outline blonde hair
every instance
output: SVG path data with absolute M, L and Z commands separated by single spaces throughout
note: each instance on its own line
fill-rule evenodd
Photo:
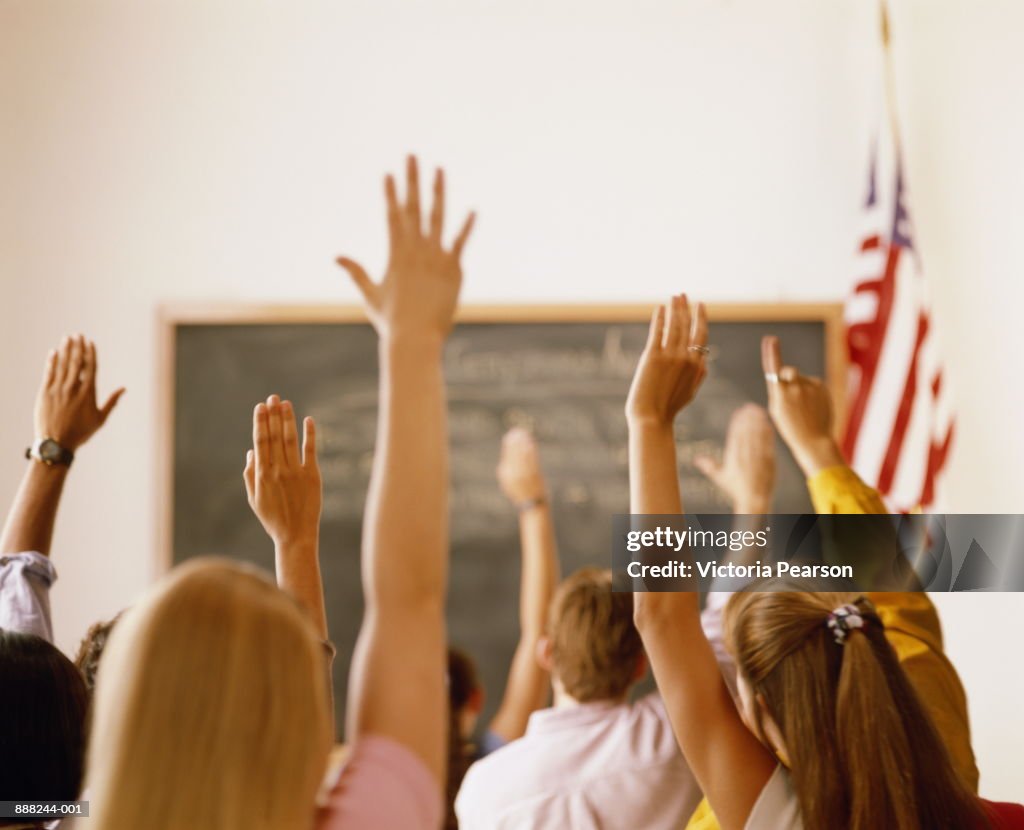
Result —
M 550 608 L 548 628 L 554 674 L 569 696 L 581 703 L 622 699 L 636 679 L 638 662 L 643 654 L 642 640 L 633 622 L 633 599 L 631 591 L 613 591 L 612 571 L 606 569 L 584 568 L 569 576 L 557 589 Z
M 759 697 L 781 733 L 804 826 L 810 830 L 890 828 L 894 830 L 955 830 L 987 826 L 979 802 L 962 784 L 942 742 L 885 635 L 883 624 L 870 602 L 860 594 L 799 591 L 791 590 L 750 590 L 733 595 L 725 611 L 726 640 L 740 673 Z M 865 624 L 849 631 L 840 645 L 828 624 L 830 612 L 842 605 L 854 605 Z M 758 715 L 755 726 L 763 741 L 765 732 Z
M 177 568 L 117 623 L 99 670 L 87 770 L 92 814 L 89 824 L 93 830 L 145 827 L 149 830 L 274 830 L 311 825 L 317 789 L 322 777 L 331 740 L 325 656 L 311 624 L 294 601 L 278 589 L 261 571 L 224 560 L 199 558 Z

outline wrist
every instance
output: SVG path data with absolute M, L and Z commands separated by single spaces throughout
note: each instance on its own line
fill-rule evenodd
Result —
M 294 555 L 303 553 L 316 555 L 319 543 L 318 532 L 306 532 L 297 534 L 277 535 L 272 537 L 276 549 L 279 554 L 285 554 Z
M 674 429 L 674 417 L 667 420 L 660 416 L 652 414 L 631 414 L 627 416 L 627 423 L 628 429 L 632 432 L 667 432 L 672 433 Z
M 527 515 L 547 510 L 549 507 L 549 502 L 546 494 L 536 495 L 515 501 L 515 505 L 520 515 Z
M 734 506 L 734 514 L 739 515 L 752 515 L 756 516 L 770 514 L 771 506 L 771 497 L 750 496 L 737 499 Z
M 827 436 L 823 436 L 802 443 L 798 446 L 793 446 L 793 454 L 806 478 L 811 478 L 823 469 L 835 466 L 845 466 L 846 462 L 835 440 Z
M 444 333 L 437 331 L 410 329 L 392 329 L 380 335 L 380 347 L 388 355 L 402 354 L 411 354 L 420 355 L 426 358 L 438 356 L 442 353 L 446 337 Z

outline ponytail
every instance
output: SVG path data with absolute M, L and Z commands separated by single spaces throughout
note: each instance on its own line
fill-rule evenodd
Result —
M 737 593 L 727 609 L 727 636 L 739 670 L 765 702 L 782 735 L 789 758 L 791 776 L 806 830 L 833 830 L 839 826 L 851 830 L 972 830 L 989 826 L 979 802 L 955 773 L 946 749 L 885 636 L 883 625 L 867 598 L 849 595 L 786 591 Z

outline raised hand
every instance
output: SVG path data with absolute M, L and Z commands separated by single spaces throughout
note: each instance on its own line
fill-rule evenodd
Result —
M 121 388 L 112 393 L 102 407 L 98 406 L 96 393 L 97 355 L 94 343 L 80 335 L 65 338 L 60 348 L 50 352 L 47 358 L 42 383 L 37 395 L 34 414 L 36 439 L 51 438 L 66 449 L 74 451 L 102 427 L 125 390 Z
M 707 336 L 707 321 L 704 304 L 697 304 L 696 313 L 692 314 L 685 294 L 674 296 L 666 306 L 657 308 L 653 314 L 647 343 L 636 370 L 626 405 L 627 419 L 633 422 L 647 422 L 661 424 L 671 424 L 678 412 L 694 398 L 707 372 L 705 359 Z
M 450 248 L 446 249 L 442 243 L 445 206 L 445 188 L 443 170 L 437 169 L 433 186 L 433 200 L 425 230 L 420 203 L 418 166 L 415 157 L 410 156 L 407 162 L 407 184 L 404 204 L 399 202 L 394 179 L 390 174 L 384 179 L 390 242 L 389 260 L 382 282 L 374 282 L 360 264 L 348 257 L 339 257 L 336 262 L 346 269 L 365 299 L 369 316 L 381 337 L 411 336 L 443 339 L 451 330 L 462 277 L 460 257 L 473 226 L 475 214 L 468 216 Z
M 497 478 L 502 491 L 513 504 L 521 507 L 542 502 L 546 497 L 546 485 L 541 466 L 536 442 L 530 432 L 519 426 L 508 431 L 503 438 L 499 463 L 497 469 Z
M 244 478 L 249 504 L 268 534 L 278 547 L 317 542 L 322 502 L 321 478 L 316 453 L 316 434 L 314 420 L 309 417 L 304 419 L 301 452 L 292 404 L 272 394 L 265 403 L 256 405 L 253 416 L 253 441 L 255 449 L 248 452 Z
M 766 336 L 762 342 L 762 362 L 767 384 L 769 413 L 777 429 L 806 475 L 811 476 L 825 467 L 846 464 L 833 437 L 833 419 L 830 393 L 819 379 L 801 375 L 795 367 L 783 365 L 779 340 L 773 336 Z
M 734 512 L 738 514 L 760 515 L 769 512 L 774 488 L 775 472 L 775 434 L 768 416 L 764 409 L 754 404 L 744 404 L 732 414 L 727 432 L 723 457 L 720 462 L 708 456 L 698 456 L 695 460 L 696 465 L 729 499 Z

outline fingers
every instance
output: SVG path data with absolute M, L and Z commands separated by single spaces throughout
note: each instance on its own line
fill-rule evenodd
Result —
M 763 370 L 766 376 L 778 375 L 782 366 L 781 349 L 778 337 L 774 336 L 765 336 L 762 340 L 762 362 Z
M 453 244 L 451 251 L 456 260 L 460 259 L 465 245 L 475 224 L 476 216 L 475 212 L 470 212 L 466 219 Z
M 647 349 L 651 351 L 660 351 L 662 347 L 666 315 L 666 311 L 665 306 L 659 305 L 653 311 L 651 320 L 647 345 Z
M 247 451 L 246 461 L 246 465 L 243 471 L 243 475 L 247 496 L 250 502 L 254 501 L 256 488 L 255 483 L 255 452 L 251 449 Z
M 77 352 L 79 347 L 77 337 L 67 336 L 63 342 L 60 355 L 59 368 L 60 377 L 57 384 L 65 393 L 74 386 L 77 376 L 77 371 L 80 371 L 80 356 Z
M 282 401 L 279 408 L 282 430 L 283 456 L 286 463 L 290 466 L 300 466 L 300 450 L 294 412 L 291 401 Z
M 283 429 L 279 396 L 271 394 L 266 401 L 269 444 L 269 460 L 272 465 L 284 465 L 286 461 L 283 440 Z
M 71 338 L 71 346 L 68 370 L 64 380 L 64 388 L 66 392 L 72 392 L 77 388 L 81 381 L 86 347 L 86 342 L 84 336 L 80 334 Z
M 663 344 L 663 348 L 669 351 L 674 351 L 677 347 L 681 339 L 680 330 L 681 315 L 680 298 L 677 294 L 671 298 L 668 304 L 666 327 Z
M 270 439 L 268 410 L 265 404 L 261 402 L 254 407 L 253 422 L 253 445 L 255 449 L 255 461 L 257 466 L 261 468 L 270 463 L 271 458 L 270 451 Z
M 410 155 L 407 160 L 407 168 L 406 172 L 407 178 L 406 207 L 405 212 L 407 225 L 418 234 L 422 233 L 419 191 L 418 162 L 415 156 Z
M 387 218 L 388 222 L 390 239 L 393 245 L 402 233 L 402 221 L 399 206 L 396 186 L 393 176 L 389 174 L 385 178 L 385 194 L 387 209 Z
M 57 354 L 57 362 L 55 382 L 55 387 L 59 389 L 66 386 L 71 363 L 72 349 L 72 337 L 66 336 L 63 340 Z
M 376 286 L 365 270 L 360 264 L 349 258 L 345 257 L 338 257 L 336 260 L 337 264 L 346 270 L 359 291 L 367 302 L 371 302 L 372 297 Z
M 57 376 L 58 360 L 58 354 L 56 350 L 50 350 L 47 356 L 44 368 L 42 387 L 49 390 L 54 384 Z
M 303 436 L 302 463 L 304 467 L 317 466 L 318 462 L 317 455 L 317 446 L 316 427 L 313 417 L 306 417 L 303 421 Z
M 691 338 L 691 345 L 700 346 L 706 346 L 708 338 L 708 328 L 706 307 L 704 303 L 698 303 L 696 307 L 696 312 L 693 319 Z
M 444 174 L 442 168 L 437 168 L 435 175 L 433 190 L 433 201 L 430 218 L 430 227 L 429 231 L 430 239 L 436 243 L 441 244 L 443 232 L 443 227 L 445 204 Z
M 794 366 L 783 366 L 778 373 L 778 377 L 780 381 L 786 383 L 793 382 L 799 379 L 799 372 Z
M 126 390 L 123 386 L 111 394 L 99 411 L 101 423 L 105 423 L 107 419 L 115 407 Z
M 97 368 L 97 356 L 95 344 L 91 341 L 84 341 L 84 347 L 82 363 L 81 382 L 82 389 L 86 391 L 93 390 L 94 394 L 94 387 Z

